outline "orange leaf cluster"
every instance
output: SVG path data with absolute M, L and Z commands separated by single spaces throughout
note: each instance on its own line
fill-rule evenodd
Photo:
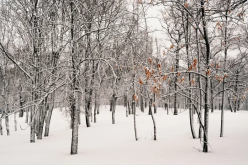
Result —
M 159 88 L 158 88 L 155 86 L 154 86 L 151 91 L 151 92 L 155 92 L 153 93 L 158 94 L 159 92 Z
M 157 67 L 160 71 L 161 69 L 161 64 L 159 63 L 158 62 Z
M 148 60 L 151 65 L 152 63 L 152 59 L 150 57 Z
M 194 68 L 193 67 L 191 64 L 190 67 L 189 66 L 188 71 L 190 71 Z
M 151 73 L 146 67 L 145 72 L 146 70 L 146 76 L 148 80 L 151 76 Z
M 207 71 L 207 76 L 210 76 L 211 72 L 211 70 L 209 68 Z
M 227 74 L 224 74 L 224 77 L 227 78 Z
M 168 76 L 166 75 L 165 74 L 162 78 L 163 82 L 164 81 L 166 80 Z
M 142 85 L 143 83 L 144 82 L 140 79 L 142 78 L 139 79 L 139 84 Z
M 172 65 L 171 72 L 174 72 L 174 67 Z
M 190 71 L 194 69 L 196 70 L 197 64 L 197 59 L 194 59 L 193 62 L 192 66 L 191 64 L 190 67 L 189 66 L 188 71 Z
M 222 76 L 219 80 L 220 82 L 223 81 L 223 77 Z
M 181 75 L 181 73 L 179 71 L 177 75 L 179 78 Z
M 216 67 L 218 70 L 220 67 L 220 66 L 217 62 Z
M 156 84 L 158 82 L 156 78 L 154 77 L 153 79 Z
M 170 49 L 173 49 L 174 47 L 173 43 L 170 47 Z
M 133 96 L 134 101 L 135 100 L 139 97 L 135 94 Z
M 194 83 L 195 85 L 195 82 L 193 78 L 191 81 L 192 86 Z
M 187 2 L 186 4 L 185 2 L 185 8 L 189 7 L 188 6 Z

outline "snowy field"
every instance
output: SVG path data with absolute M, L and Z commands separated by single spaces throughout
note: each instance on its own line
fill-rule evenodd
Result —
M 5 126 L 4 129 L 4 135 L 0 137 L 0 164 L 3 165 L 248 165 L 248 111 L 240 111 L 236 114 L 226 111 L 225 116 L 224 138 L 219 138 L 220 122 L 220 110 L 210 114 L 209 139 L 211 153 L 203 153 L 196 150 L 202 148 L 199 139 L 192 139 L 190 131 L 188 111 L 181 112 L 178 116 L 173 116 L 171 112 L 168 116 L 165 110 L 159 108 L 157 114 L 155 114 L 155 118 L 157 126 L 157 141 L 152 141 L 153 127 L 151 116 L 147 116 L 147 108 L 144 114 L 137 108 L 137 128 L 139 140 L 135 141 L 133 125 L 133 116 L 125 117 L 125 107 L 118 106 L 116 112 L 116 125 L 111 125 L 111 114 L 109 111 L 109 106 L 101 106 L 101 111 L 97 118 L 97 124 L 91 123 L 93 127 L 85 128 L 84 116 L 81 117 L 82 121 L 79 131 L 79 142 L 78 155 L 70 155 L 71 130 L 69 128 L 69 120 L 61 113 L 59 109 L 54 110 L 50 131 L 50 136 L 37 141 L 33 144 L 29 143 L 29 135 L 30 129 L 20 130 L 20 125 L 25 128 L 24 119 L 18 118 L 18 131 L 14 133 L 14 123 L 12 117 L 10 123 L 11 130 L 10 136 L 6 136 Z M 195 129 L 198 133 L 198 123 L 195 119 Z

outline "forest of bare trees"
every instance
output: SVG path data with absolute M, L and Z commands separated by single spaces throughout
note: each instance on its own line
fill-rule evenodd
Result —
M 109 119 L 114 125 L 116 122 L 115 115 L 117 111 L 116 105 L 122 105 L 126 107 L 126 117 L 133 117 L 135 140 L 138 140 L 138 130 L 136 126 L 136 112 L 149 108 L 149 112 L 153 125 L 153 140 L 158 139 L 155 118 L 157 107 L 164 107 L 167 111 L 172 110 L 174 115 L 178 115 L 181 108 L 189 111 L 189 125 L 192 137 L 201 139 L 203 152 L 209 152 L 208 130 L 209 124 L 209 114 L 215 110 L 222 111 L 219 119 L 221 123 L 220 137 L 225 136 L 225 111 L 230 111 L 235 113 L 248 108 L 248 104 L 246 100 L 248 88 L 247 79 L 248 74 L 247 69 L 248 51 L 247 0 L 228 0 L 224 1 L 204 0 L 157 0 L 151 1 L 139 0 L 133 1 L 118 0 L 0 0 L 0 7 L 0 134 L 10 135 L 9 126 L 9 117 L 13 116 L 15 120 L 15 130 L 19 129 L 17 118 L 24 118 L 29 127 L 20 129 L 30 129 L 30 142 L 35 143 L 36 139 L 41 139 L 45 136 L 49 136 L 50 124 L 54 108 L 64 108 L 65 113 L 71 116 L 70 127 L 72 131 L 71 140 L 71 154 L 78 154 L 78 132 L 81 121 L 80 114 L 84 114 L 87 127 L 91 127 L 92 122 L 97 123 L 97 116 L 101 113 L 100 106 L 108 104 L 112 115 Z M 160 23 L 163 39 L 156 39 L 150 27 L 148 10 L 151 12 L 155 10 L 159 11 L 161 16 L 157 18 Z M 195 131 L 193 116 L 197 116 L 199 127 Z

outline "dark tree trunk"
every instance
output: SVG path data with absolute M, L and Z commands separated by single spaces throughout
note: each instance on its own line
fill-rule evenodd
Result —
M 110 111 L 112 111 L 113 107 L 113 101 L 111 97 L 110 104 Z
M 5 122 L 7 134 L 9 136 L 10 135 L 9 126 L 9 119 L 8 115 L 9 111 L 9 106 L 7 103 L 6 107 L 7 107 L 5 111 L 6 115 L 5 116 Z
M 131 114 L 131 109 L 129 101 L 127 101 L 127 103 L 129 115 Z
M 211 96 L 210 95 L 211 99 L 210 105 L 211 107 L 211 113 L 215 112 L 214 111 L 214 104 L 213 91 L 213 84 L 212 80 L 210 80 L 210 84 Z
M 154 114 L 158 113 L 157 112 L 156 100 L 156 96 L 154 92 L 153 98 L 154 96 L 154 105 L 153 103 L 154 110 Z
M 138 139 L 137 134 L 136 121 L 136 108 L 135 103 L 134 96 L 133 94 L 132 105 L 132 109 L 134 120 L 134 126 L 135 138 L 136 142 Z
M 0 116 L 0 135 L 3 135 L 3 131 L 2 122 L 2 118 Z
M 205 65 L 207 66 L 206 69 L 205 87 L 205 94 L 204 103 L 205 101 L 204 110 L 204 129 L 203 134 L 204 132 L 203 139 L 203 152 L 208 153 L 208 136 L 209 118 L 209 87 L 210 65 L 210 46 L 208 36 L 207 28 L 207 24 L 205 18 L 205 6 L 204 8 L 205 1 L 203 0 L 201 0 L 201 10 L 202 20 L 204 36 L 203 38 L 204 38 L 206 49 L 206 55 L 205 57 L 206 61 Z
M 30 129 L 30 143 L 35 143 L 35 119 L 34 112 L 34 108 L 33 106 L 31 110 L 30 121 L 30 126 L 31 124 Z
M 44 101 L 40 107 L 39 112 L 40 110 L 40 114 L 38 122 L 39 122 L 38 130 L 37 139 L 42 139 L 43 130 L 44 126 L 45 119 L 47 111 L 46 107 L 47 105 L 47 98 L 45 98 L 45 104 Z
M 124 107 L 127 107 L 127 94 L 124 94 Z
M 48 100 L 51 100 L 51 103 L 47 104 L 49 105 L 48 108 L 47 116 L 45 121 L 46 123 L 45 127 L 45 131 L 44 135 L 45 137 L 49 136 L 50 123 L 51 121 L 52 114 L 54 107 L 55 92 L 54 91 L 51 95 L 51 98 Z
M 112 99 L 112 124 L 115 124 L 115 117 L 116 103 L 117 99 L 116 94 L 113 94 Z
M 156 123 L 153 115 L 152 110 L 150 110 L 152 107 L 152 99 L 150 99 L 149 104 L 149 112 L 151 112 L 151 116 L 152 118 L 154 131 L 153 140 L 157 140 L 157 134 L 156 127 Z
M 140 106 L 141 112 L 144 112 L 144 105 L 143 96 L 140 96 Z

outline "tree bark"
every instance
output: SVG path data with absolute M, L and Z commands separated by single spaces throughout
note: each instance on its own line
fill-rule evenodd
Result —
M 153 140 L 157 140 L 157 136 L 156 125 L 155 119 L 153 113 L 151 109 L 152 105 L 152 99 L 150 99 L 149 104 L 149 112 L 151 112 L 151 116 L 152 118 L 154 131 Z
M 49 106 L 46 119 L 45 132 L 44 136 L 46 137 L 49 136 L 49 132 L 51 119 L 54 106 L 55 94 L 55 93 L 54 91 L 51 95 L 51 99 L 50 97 L 51 103 L 49 103 Z
M 115 124 L 115 116 L 116 104 L 117 98 L 115 92 L 112 97 L 112 124 Z

